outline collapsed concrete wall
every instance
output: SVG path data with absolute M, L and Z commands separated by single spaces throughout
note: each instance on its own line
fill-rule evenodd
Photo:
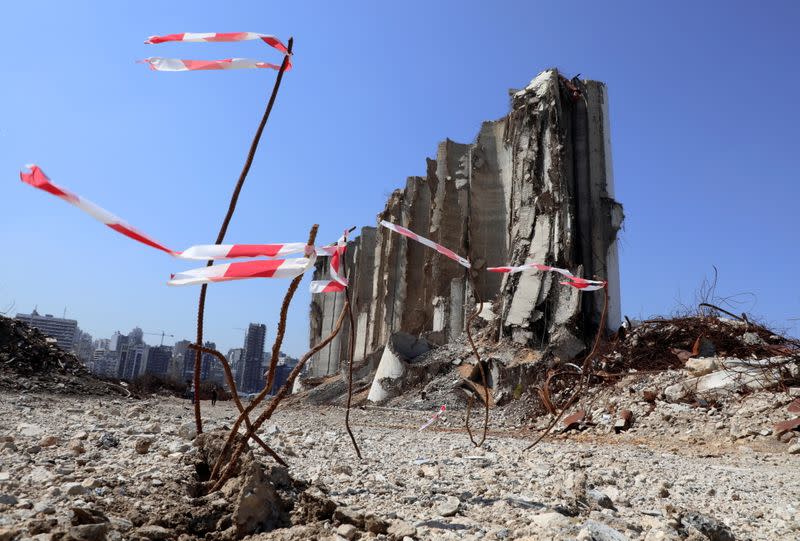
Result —
M 476 268 L 539 262 L 569 269 L 580 276 L 609 280 L 608 328 L 616 330 L 621 320 L 618 259 L 616 239 L 623 220 L 622 207 L 614 199 L 606 85 L 595 81 L 566 80 L 555 70 L 547 70 L 511 97 L 511 112 L 504 118 L 483 124 L 473 144 L 462 144 L 447 140 L 439 145 L 435 159 L 428 159 L 425 177 L 409 177 L 404 188 L 395 191 L 378 217 L 404 226 L 470 258 Z M 558 274 L 531 272 L 512 275 L 478 272 L 474 292 L 465 268 L 418 243 L 382 228 L 363 228 L 361 236 L 350 244 L 347 261 L 356 310 L 356 362 L 384 346 L 395 331 L 427 336 L 433 344 L 457 339 L 478 299 L 494 303 L 499 322 L 499 338 L 548 350 L 564 360 L 579 354 L 600 323 L 604 293 L 585 293 L 560 285 Z M 311 345 L 326 337 L 344 301 L 342 294 L 315 295 L 311 307 Z M 313 359 L 311 376 L 333 373 L 347 356 L 348 332 L 344 331 Z M 318 262 L 314 279 L 326 277 L 326 261 Z

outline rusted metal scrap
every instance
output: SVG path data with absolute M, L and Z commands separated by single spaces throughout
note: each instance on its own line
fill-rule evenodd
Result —
M 778 435 L 791 430 L 795 430 L 800 428 L 800 417 L 795 417 L 795 418 L 775 424 L 774 428 L 774 432 Z
M 615 433 L 619 434 L 621 432 L 629 429 L 633 424 L 634 420 L 633 411 L 626 409 L 620 411 L 620 415 L 615 423 L 614 428 Z
M 787 408 L 790 413 L 800 413 L 800 398 L 798 398 L 789 404 Z
M 564 418 L 563 422 L 564 426 L 563 432 L 575 429 L 580 429 L 581 425 L 583 425 L 586 418 L 586 410 L 580 409 L 574 413 Z

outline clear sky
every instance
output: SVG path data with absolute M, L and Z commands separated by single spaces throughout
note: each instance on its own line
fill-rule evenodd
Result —
M 310 224 L 320 222 L 320 241 L 333 241 L 345 226 L 373 224 L 389 193 L 411 175 L 421 175 L 441 139 L 471 142 L 481 123 L 507 113 L 507 89 L 522 87 L 541 70 L 555 66 L 567 74 L 605 81 L 609 87 L 616 196 L 625 206 L 626 220 L 621 242 L 623 312 L 632 317 L 672 313 L 680 303 L 690 304 L 701 281 L 719 268 L 719 295 L 743 294 L 740 308 L 800 335 L 800 293 L 797 286 L 800 183 L 797 171 L 800 80 L 797 35 L 800 7 L 796 2 L 558 2 L 448 1 L 362 2 L 36 1 L 4 3 L 0 97 L 0 237 L 6 255 L 0 273 L 0 310 L 64 313 L 97 338 L 135 327 L 193 339 L 198 287 L 167 288 L 169 273 L 195 266 L 125 239 L 68 205 L 18 182 L 18 171 L 24 163 L 37 162 L 53 180 L 103 206 L 173 248 L 213 242 L 276 73 L 270 70 L 178 73 L 155 73 L 134 61 L 149 56 L 207 59 L 241 56 L 278 62 L 281 55 L 260 43 L 143 45 L 149 35 L 182 32 L 254 31 L 295 38 L 295 69 L 287 75 L 226 240 L 241 243 L 305 241 Z M 248 322 L 266 322 L 271 337 L 287 281 L 261 280 L 211 285 L 207 301 L 206 336 L 223 349 L 240 346 Z M 292 307 L 285 350 L 296 355 L 306 350 L 309 294 L 306 277 Z

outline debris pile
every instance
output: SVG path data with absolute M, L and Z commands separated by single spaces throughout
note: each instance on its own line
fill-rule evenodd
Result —
M 75 355 L 65 352 L 58 347 L 55 340 L 44 335 L 38 329 L 30 327 L 26 323 L 0 316 L 0 389 L 25 390 L 35 392 L 71 393 L 82 394 L 128 394 L 125 390 L 94 377 Z

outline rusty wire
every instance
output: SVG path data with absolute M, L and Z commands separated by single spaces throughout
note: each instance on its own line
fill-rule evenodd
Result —
M 241 414 L 245 414 L 245 423 L 248 429 L 251 427 L 250 421 L 240 400 L 231 368 L 226 358 L 217 350 L 201 346 L 199 347 L 195 344 L 188 344 L 189 348 L 213 355 L 219 360 L 223 367 L 227 383 L 231 392 L 233 401 Z M 286 462 L 257 435 L 253 433 L 253 440 L 257 443 L 282 466 L 288 466 Z
M 289 37 L 287 48 L 287 52 L 283 60 L 274 84 L 273 89 L 266 108 L 252 141 L 242 170 L 231 197 L 228 209 L 219 231 L 215 244 L 220 245 L 223 241 L 237 204 L 242 187 L 251 167 L 258 145 L 276 99 L 284 73 L 288 65 L 293 50 L 293 38 Z M 207 291 L 207 284 L 202 284 L 198 304 L 196 345 L 202 348 L 203 342 L 204 310 Z M 202 354 L 198 348 L 195 352 L 194 375 L 194 388 L 199 391 L 201 362 Z M 194 400 L 194 410 L 197 434 L 202 433 L 202 420 L 199 400 Z M 210 266 L 214 263 L 209 260 L 206 266 Z
M 581 395 L 586 385 L 587 387 L 592 374 L 591 366 L 593 357 L 597 351 L 605 330 L 608 307 L 608 287 L 603 287 L 604 301 L 600 324 L 598 328 L 594 343 L 592 348 L 585 358 L 582 364 L 582 377 L 579 381 L 576 389 L 564 405 L 561 410 L 538 437 L 527 447 L 522 451 L 528 451 L 536 445 L 550 433 L 554 427 L 567 411 Z
M 355 345 L 355 324 L 350 293 L 349 286 L 345 286 L 344 290 L 346 299 L 346 304 L 350 327 L 349 332 L 348 355 L 348 392 L 345 416 L 345 426 L 357 455 L 359 459 L 362 459 L 361 452 L 350 426 L 349 420 L 351 407 L 353 387 L 353 369 Z M 342 266 L 342 275 L 346 277 L 346 257 L 342 257 L 341 268 Z
M 280 349 L 284 337 L 289 306 L 298 287 L 303 278 L 302 274 L 292 280 L 283 299 L 276 338 L 274 343 L 269 372 L 265 386 L 238 417 L 226 441 L 222 451 L 214 465 L 211 476 L 213 478 L 218 474 L 223 458 L 230 448 L 241 425 L 247 419 L 248 414 L 260 404 L 270 392 L 273 384 L 274 373 L 279 356 Z M 319 224 L 314 224 L 309 232 L 308 245 L 313 246 L 315 242 Z
M 234 450 L 225 469 L 220 473 L 219 477 L 209 492 L 219 490 L 232 475 L 236 464 L 243 451 L 248 438 L 259 429 L 264 422 L 269 419 L 280 403 L 290 391 L 296 379 L 306 363 L 311 357 L 330 343 L 341 329 L 346 313 L 347 305 L 341 312 L 334 328 L 328 336 L 304 354 L 290 374 L 286 382 L 272 399 L 267 407 L 252 424 L 244 437 Z M 219 463 L 227 452 L 225 449 L 220 455 Z M 235 436 L 236 430 L 232 429 L 231 434 Z
M 485 411 L 483 433 L 479 442 L 476 441 L 472 433 L 469 421 L 473 399 L 473 395 L 469 395 L 465 419 L 465 426 L 472 444 L 476 447 L 480 447 L 485 441 L 487 436 L 489 419 L 489 388 L 484 368 L 478 351 L 473 339 L 472 332 L 472 321 L 482 312 L 484 303 L 477 286 L 477 281 L 475 278 L 475 274 L 470 268 L 468 272 L 474 295 L 478 298 L 479 302 L 478 306 L 471 314 L 467 321 L 466 330 L 469 343 L 476 358 L 484 391 L 484 401 Z

